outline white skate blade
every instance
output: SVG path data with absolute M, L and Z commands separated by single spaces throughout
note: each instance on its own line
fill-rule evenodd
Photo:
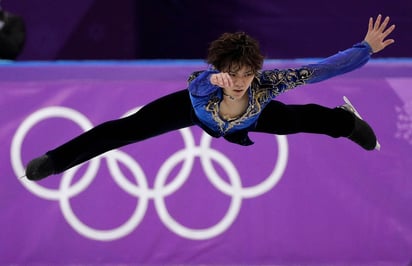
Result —
M 359 119 L 363 120 L 363 119 L 353 105 L 346 96 L 343 96 L 343 99 L 346 104 L 349 105 L 354 112 L 354 113 Z M 374 149 L 378 151 L 380 151 L 381 146 L 378 140 L 376 141 L 376 145 Z

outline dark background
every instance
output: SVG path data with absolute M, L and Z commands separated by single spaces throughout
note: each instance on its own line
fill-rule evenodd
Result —
M 205 57 L 209 43 L 225 31 L 245 31 L 260 41 L 262 49 L 267 58 L 274 59 L 324 57 L 346 48 L 363 39 L 367 29 L 368 18 L 377 14 L 390 15 L 397 28 L 392 36 L 397 43 L 374 57 L 412 57 L 412 0 L 377 1 L 357 0 L 336 1 L 332 0 L 292 1 L 264 0 L 255 1 L 247 0 L 122 0 L 115 1 L 95 0 L 3 0 L 0 4 L 4 10 L 23 16 L 27 27 L 27 39 L 25 47 L 18 60 L 90 60 L 169 59 L 201 59 Z

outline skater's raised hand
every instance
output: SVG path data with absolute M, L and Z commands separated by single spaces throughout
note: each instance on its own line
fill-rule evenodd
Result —
M 392 26 L 387 27 L 390 19 L 391 18 L 387 17 L 382 21 L 382 16 L 379 14 L 375 21 L 372 17 L 369 20 L 368 30 L 364 40 L 371 46 L 373 53 L 376 53 L 382 50 L 389 45 L 396 41 L 393 39 L 386 39 L 387 36 L 395 29 L 395 25 L 390 25 Z

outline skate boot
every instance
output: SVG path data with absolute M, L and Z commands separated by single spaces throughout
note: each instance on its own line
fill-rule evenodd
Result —
M 26 176 L 29 180 L 36 181 L 43 179 L 53 174 L 54 174 L 53 165 L 48 155 L 44 155 L 30 161 L 27 166 L 26 169 Z
M 366 150 L 380 150 L 380 145 L 373 130 L 362 118 L 346 96 L 343 97 L 345 104 L 339 107 L 353 114 L 355 118 L 355 125 L 352 133 L 347 137 L 359 145 Z

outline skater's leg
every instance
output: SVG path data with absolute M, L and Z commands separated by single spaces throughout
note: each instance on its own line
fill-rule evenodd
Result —
M 189 96 L 187 90 L 183 90 L 160 98 L 148 104 L 132 115 L 121 119 L 106 122 L 99 125 L 51 151 L 47 152 L 47 155 L 36 159 L 29 163 L 26 172 L 27 177 L 32 180 L 36 180 L 46 177 L 37 173 L 41 165 L 45 165 L 51 171 L 48 175 L 62 172 L 72 167 L 88 160 L 110 150 L 117 148 L 168 132 L 193 125 L 192 116 L 192 108 Z M 41 162 L 45 156 L 48 162 Z M 36 163 L 35 160 L 41 160 Z
M 354 126 L 354 119 L 352 114 L 340 108 L 334 108 L 332 109 L 315 104 L 299 105 L 287 105 L 277 101 L 271 101 L 262 112 L 258 120 L 256 127 L 254 131 L 276 134 L 280 135 L 300 133 L 310 133 L 325 134 L 334 137 L 348 136 L 351 132 Z
M 316 104 L 298 105 L 286 105 L 277 101 L 271 101 L 263 111 L 258 121 L 254 131 L 283 135 L 285 134 L 304 133 L 315 133 L 328 135 L 335 138 L 340 137 L 347 137 L 358 144 L 363 148 L 367 150 L 372 150 L 378 147 L 377 139 L 371 127 L 364 121 L 354 114 L 355 113 L 344 106 L 335 108 L 328 108 Z

